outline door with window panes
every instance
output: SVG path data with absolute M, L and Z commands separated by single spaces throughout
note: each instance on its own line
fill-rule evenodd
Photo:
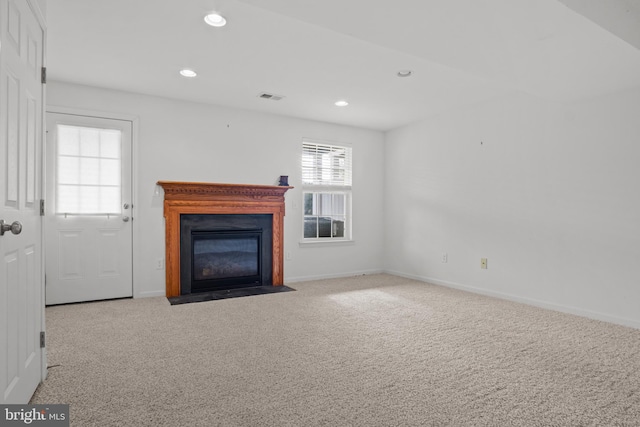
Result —
M 132 123 L 128 121 L 57 113 L 47 113 L 47 178 L 45 206 L 46 258 L 46 305 L 127 297 L 132 296 L 132 218 L 131 191 L 131 145 Z

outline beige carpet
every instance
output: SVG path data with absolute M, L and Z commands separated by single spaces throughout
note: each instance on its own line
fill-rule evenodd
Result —
M 633 329 L 453 290 L 388 275 L 377 275 L 291 284 L 299 291 L 173 306 L 163 298 L 112 301 L 46 308 L 50 377 L 37 391 L 31 403 L 69 403 L 73 426 L 559 426 L 640 426 L 640 330 Z

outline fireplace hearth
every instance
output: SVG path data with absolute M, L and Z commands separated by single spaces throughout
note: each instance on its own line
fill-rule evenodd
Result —
M 273 287 L 283 287 L 284 219 L 285 210 L 284 193 L 294 187 L 286 186 L 276 186 L 187 182 L 159 181 L 158 185 L 164 189 L 164 198 L 166 273 L 166 296 L 171 298 L 183 295 L 204 295 L 209 289 L 244 289 L 264 287 L 266 293 Z M 187 234 L 189 238 L 188 246 L 182 240 Z M 258 258 L 253 258 L 253 252 L 259 252 Z M 187 220 L 185 226 L 182 222 L 183 217 Z M 186 232 L 183 227 L 190 228 Z

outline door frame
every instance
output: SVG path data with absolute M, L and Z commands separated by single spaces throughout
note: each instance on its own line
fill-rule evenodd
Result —
M 40 216 L 41 225 L 40 230 L 41 235 L 40 238 L 41 255 L 40 259 L 41 315 L 41 330 L 45 335 L 45 341 L 41 349 L 41 383 L 45 381 L 48 375 L 48 362 L 46 336 L 46 319 L 45 312 L 46 302 L 45 295 L 46 291 L 45 262 L 45 256 L 44 217 Z M 46 77 L 41 87 L 41 106 L 40 110 L 41 118 L 40 147 L 41 155 L 38 173 L 40 173 L 40 199 L 44 199 L 45 181 L 45 157 L 46 135 Z M 47 66 L 47 47 L 48 31 L 46 17 L 46 3 L 36 0 L 26 0 L 42 29 L 42 67 L 46 72 Z M 44 10 L 40 7 L 43 5 Z
M 134 115 L 101 111 L 60 106 L 51 105 L 47 105 L 44 115 L 46 126 L 46 113 L 55 113 L 106 119 L 127 121 L 131 122 L 132 129 L 131 136 L 131 202 L 132 208 L 131 212 L 132 222 L 132 254 L 131 258 L 132 266 L 132 284 L 133 298 L 137 298 L 141 296 L 140 285 L 141 281 L 139 280 L 141 272 L 138 266 L 136 249 L 140 247 L 139 227 L 135 226 L 135 219 L 138 215 L 138 206 L 137 202 L 138 198 L 138 170 L 137 163 L 138 155 L 139 117 Z M 45 160 L 47 157 L 47 144 L 44 143 L 43 160 L 43 169 L 46 164 Z M 46 188 L 46 170 L 43 170 L 43 187 Z M 43 245 L 45 244 L 44 237 L 45 231 L 43 226 Z

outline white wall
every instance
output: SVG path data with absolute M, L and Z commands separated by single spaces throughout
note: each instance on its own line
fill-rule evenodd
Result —
M 35 3 L 35 4 L 40 10 L 43 16 L 46 16 L 46 0 L 36 0 Z
M 633 326 L 640 327 L 640 221 L 640 119 L 640 90 L 570 105 L 547 103 L 522 95 L 435 117 L 382 135 L 377 132 L 291 118 L 55 82 L 47 84 L 47 104 L 139 116 L 136 169 L 135 274 L 137 296 L 164 295 L 164 271 L 155 269 L 156 260 L 164 254 L 164 224 L 162 214 L 162 195 L 154 195 L 157 180 L 170 180 L 273 184 L 279 175 L 290 175 L 290 183 L 298 188 L 287 193 L 287 215 L 285 219 L 285 249 L 293 258 L 285 261 L 285 281 L 290 281 L 384 270 L 441 284 L 513 299 Z M 299 155 L 301 137 L 354 144 L 354 245 L 299 247 L 301 232 Z M 480 270 L 480 257 L 488 258 L 488 270 Z M 448 263 L 441 263 L 442 252 L 448 253 Z
M 522 95 L 439 116 L 389 132 L 386 136 L 386 233 L 385 269 L 391 272 L 436 283 L 504 297 L 615 322 L 640 328 L 640 89 L 571 105 L 547 103 Z M 488 270 L 479 269 L 482 256 L 488 258 Z M 448 255 L 448 263 L 440 262 L 445 251 Z
M 285 282 L 321 277 L 338 276 L 380 271 L 382 263 L 383 231 L 383 134 L 379 132 L 279 116 L 102 89 L 52 81 L 47 84 L 47 105 L 138 116 L 139 124 L 135 162 L 134 283 L 135 296 L 165 295 L 165 270 L 156 270 L 156 260 L 164 255 L 165 246 L 162 189 L 157 196 L 155 183 L 159 180 L 190 181 L 276 185 L 279 175 L 289 175 L 289 183 L 296 188 L 286 193 L 285 253 L 291 252 L 291 259 L 284 262 Z M 302 137 L 352 144 L 354 152 L 353 207 L 355 244 L 317 247 L 299 247 L 302 232 L 300 159 Z

